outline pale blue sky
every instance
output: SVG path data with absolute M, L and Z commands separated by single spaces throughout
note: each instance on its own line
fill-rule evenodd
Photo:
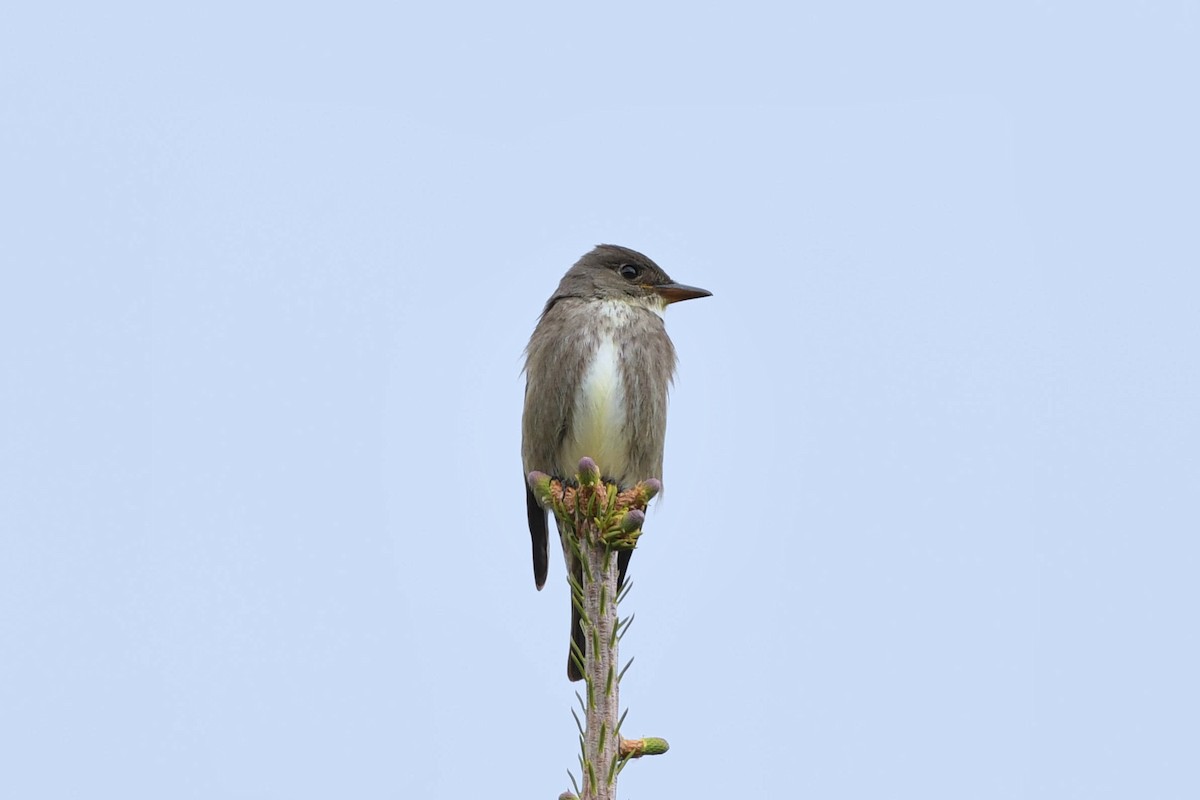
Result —
M 0 790 L 3 798 L 554 798 L 574 763 L 573 687 L 564 679 L 568 596 L 557 556 L 545 592 L 534 591 L 520 480 L 521 349 L 562 271 L 598 241 L 630 245 L 714 297 L 672 308 L 667 323 L 680 354 L 660 502 L 632 570 L 628 732 L 667 736 L 671 754 L 625 770 L 622 797 L 1017 798 L 1187 798 L 1199 796 L 1200 502 L 1200 9 L 1196 2 L 974 4 L 500 5 L 386 6 L 52 6 L 7 12 L 0 39 Z

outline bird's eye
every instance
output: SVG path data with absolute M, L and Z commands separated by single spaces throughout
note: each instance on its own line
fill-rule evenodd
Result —
M 628 280 L 634 280 L 641 274 L 641 268 L 631 264 L 626 264 L 619 267 L 618 272 L 624 278 Z

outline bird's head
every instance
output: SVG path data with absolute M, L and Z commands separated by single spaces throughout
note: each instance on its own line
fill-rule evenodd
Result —
M 668 304 L 685 300 L 710 296 L 710 291 L 674 282 L 666 272 L 645 255 L 631 249 L 615 245 L 601 244 L 582 257 L 564 277 L 558 293 L 600 299 L 623 299 L 661 311 Z

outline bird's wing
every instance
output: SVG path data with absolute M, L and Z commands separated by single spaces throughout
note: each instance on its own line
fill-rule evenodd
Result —
M 583 373 L 585 352 L 573 346 L 572 336 L 579 335 L 571 329 L 569 317 L 575 306 L 570 299 L 547 305 L 526 353 L 526 383 L 522 429 L 522 457 L 525 474 L 535 470 L 562 478 L 557 460 L 563 441 L 571 427 L 576 389 Z M 548 571 L 548 528 L 546 512 L 538 504 L 531 490 L 526 487 L 528 525 L 531 534 L 535 582 L 539 590 L 545 584 Z

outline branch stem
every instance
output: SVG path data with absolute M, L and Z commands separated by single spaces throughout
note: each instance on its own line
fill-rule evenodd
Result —
M 615 772 L 613 766 L 619 758 L 620 742 L 618 734 L 619 694 L 617 677 L 618 653 L 617 638 L 614 634 L 618 624 L 616 597 L 618 581 L 618 560 L 605 543 L 592 519 L 583 519 L 578 530 L 581 557 L 587 562 L 583 570 L 582 600 L 584 624 L 592 627 L 585 638 L 588 650 L 584 663 L 588 697 L 586 719 L 585 750 L 595 769 L 588 771 L 582 795 L 588 800 L 613 800 L 615 796 Z

